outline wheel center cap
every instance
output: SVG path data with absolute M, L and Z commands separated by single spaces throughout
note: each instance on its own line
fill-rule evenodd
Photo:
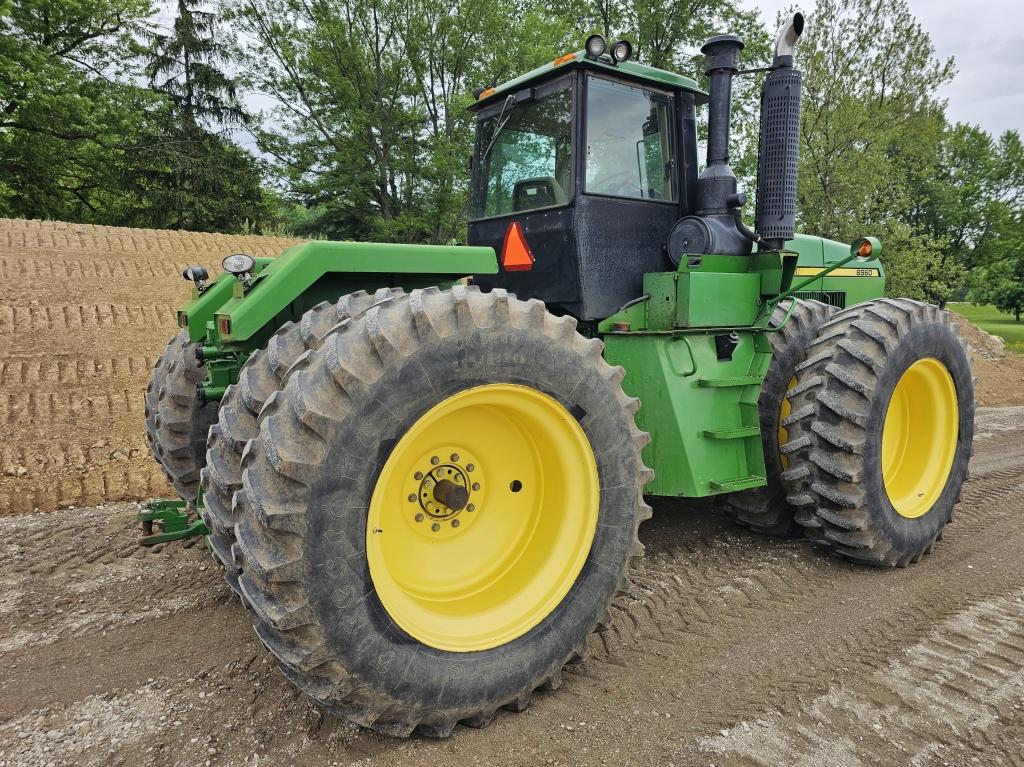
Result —
M 468 502 L 469 496 L 469 492 L 463 485 L 454 483 L 449 479 L 443 478 L 434 485 L 433 490 L 434 499 L 446 507 L 453 512 L 461 511 L 465 507 Z
M 452 447 L 439 449 L 423 455 L 417 462 L 410 478 L 416 485 L 407 486 L 408 501 L 414 504 L 413 523 L 424 524 L 423 531 L 432 536 L 446 529 L 450 533 L 460 532 L 475 516 L 483 495 L 482 472 L 475 458 L 460 449 Z

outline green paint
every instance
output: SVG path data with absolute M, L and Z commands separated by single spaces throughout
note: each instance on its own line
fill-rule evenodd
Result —
M 275 259 L 260 259 L 260 270 L 248 289 L 230 275 L 223 274 L 208 289 L 179 311 L 187 316 L 190 337 L 194 342 L 204 338 L 213 346 L 233 344 L 247 350 L 258 349 L 274 330 L 286 321 L 298 319 L 304 311 L 322 300 L 336 300 L 342 295 L 361 289 L 369 290 L 394 286 L 413 288 L 442 284 L 470 274 L 492 274 L 497 272 L 497 261 L 492 248 L 474 247 L 316 241 L 291 247 Z M 221 334 L 218 327 L 221 316 L 230 321 L 230 334 Z
M 605 336 L 605 357 L 611 365 L 620 365 L 627 371 L 622 386 L 627 395 L 639 398 L 642 403 L 637 415 L 637 426 L 651 435 L 651 442 L 644 448 L 644 461 L 656 474 L 644 492 L 661 496 L 702 497 L 766 484 L 757 408 L 760 387 L 771 357 L 771 349 L 762 331 L 750 329 L 737 332 L 740 340 L 730 360 L 718 360 L 713 333 L 612 333 Z
M 143 535 L 139 538 L 139 544 L 144 546 L 208 534 L 207 528 L 200 517 L 190 521 L 186 502 L 178 499 L 154 499 L 145 504 L 136 517 L 142 526 Z M 154 522 L 159 526 L 159 532 L 154 532 Z M 201 493 L 199 502 L 201 505 Z
M 885 283 L 884 268 L 876 253 L 874 258 L 854 264 L 855 267 L 874 272 L 869 276 L 826 276 L 810 283 L 798 292 L 798 297 L 822 300 L 835 298 L 840 306 L 845 307 L 884 296 Z M 786 244 L 786 248 L 799 253 L 799 267 L 829 267 L 850 256 L 850 245 L 809 235 L 799 234 Z
M 207 336 L 207 324 L 213 320 L 215 312 L 231 298 L 237 281 L 231 273 L 223 272 L 201 293 L 193 286 L 192 299 L 189 303 L 180 307 L 177 312 L 179 326 L 187 327 L 191 342 L 198 342 Z M 262 258 L 256 260 L 254 271 L 258 274 L 271 263 L 271 259 Z
M 817 269 L 840 268 L 852 257 L 850 246 L 842 245 L 843 257 L 824 264 L 825 242 L 822 238 L 797 237 L 793 251 L 758 252 L 750 256 L 684 255 L 676 272 L 648 273 L 644 278 L 644 297 L 598 324 L 604 339 L 606 360 L 625 369 L 624 392 L 641 400 L 636 422 L 653 438 L 644 451 L 644 462 L 656 472 L 645 492 L 653 495 L 695 497 L 725 493 L 765 485 L 766 477 L 757 407 L 761 386 L 771 359 L 771 347 L 766 336 L 773 306 L 794 287 L 805 288 L 801 283 L 822 282 L 822 278 L 794 276 L 799 265 Z M 730 356 L 720 359 L 715 336 L 725 338 L 734 331 L 739 342 Z M 844 286 L 863 278 L 839 278 Z
M 668 71 L 629 61 L 616 65 L 603 60 L 594 60 L 587 57 L 582 50 L 572 54 L 574 59 L 556 66 L 553 62 L 541 66 L 507 82 L 495 86 L 494 92 L 476 102 L 470 109 L 476 109 L 500 100 L 503 96 L 526 87 L 533 82 L 543 79 L 554 71 L 567 72 L 577 68 L 585 68 L 619 75 L 626 78 L 657 87 L 687 91 L 696 95 L 698 104 L 705 103 L 708 97 L 707 93 L 701 90 L 693 79 Z

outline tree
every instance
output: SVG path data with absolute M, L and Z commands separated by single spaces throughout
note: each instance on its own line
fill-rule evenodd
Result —
M 468 156 L 472 142 L 471 116 L 465 113 L 474 87 L 498 82 L 551 56 L 551 51 L 565 49 L 564 23 L 542 5 L 523 2 L 503 5 L 491 0 L 461 0 L 453 4 L 432 0 L 326 2 L 322 0 L 225 0 L 224 11 L 237 30 L 235 53 L 249 71 L 245 84 L 269 97 L 273 105 L 262 128 L 256 131 L 261 149 L 274 157 L 278 174 L 291 193 L 318 214 L 309 225 L 330 237 L 399 241 L 446 242 L 463 238 Z
M 3 215 L 90 221 L 102 218 L 103 211 L 98 209 L 97 193 L 117 189 L 117 164 L 123 153 L 122 136 L 133 131 L 152 97 L 131 84 L 138 39 L 147 32 L 147 19 L 152 10 L 149 0 L 8 0 L 0 8 L 0 210 Z
M 972 296 L 976 302 L 992 304 L 1002 311 L 1014 314 L 1016 322 L 1020 322 L 1024 306 L 1024 244 L 1018 236 L 1014 255 L 994 262 L 980 269 L 973 283 Z M 1024 221 L 1019 221 L 1018 225 L 1023 225 Z
M 268 199 L 261 186 L 261 170 L 255 158 L 230 140 L 228 130 L 247 122 L 249 118 L 238 99 L 235 81 L 224 72 L 216 14 L 204 8 L 202 0 L 178 0 L 175 19 L 168 33 L 154 35 L 145 57 L 145 70 L 153 92 L 163 97 L 163 102 L 148 113 L 145 128 L 132 142 L 133 156 L 138 160 L 125 175 L 125 184 L 136 202 L 122 217 L 162 228 L 184 228 L 199 231 L 235 231 L 245 223 L 259 230 L 271 218 Z
M 881 236 L 889 274 L 888 289 L 942 303 L 957 286 L 949 280 L 962 272 L 942 256 L 951 245 L 944 231 L 919 226 L 912 215 L 924 192 L 914 180 L 932 178 L 938 173 L 938 148 L 945 128 L 944 105 L 937 92 L 954 74 L 953 60 L 938 60 L 929 36 L 913 16 L 905 0 L 819 0 L 797 54 L 805 76 L 798 193 L 799 224 L 803 230 L 846 242 L 867 232 Z

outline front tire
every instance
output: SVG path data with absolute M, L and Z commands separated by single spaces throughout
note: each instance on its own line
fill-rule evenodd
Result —
M 930 551 L 952 516 L 967 476 L 973 438 L 975 404 L 969 358 L 948 314 L 934 306 L 905 299 L 878 299 L 843 310 L 825 325 L 800 369 L 801 383 L 791 394 L 792 412 L 786 422 L 790 441 L 782 448 L 791 463 L 783 475 L 791 502 L 799 508 L 797 519 L 811 539 L 849 560 L 880 566 L 906 566 Z
M 208 430 L 217 418 L 219 402 L 200 404 L 196 395 L 196 385 L 206 378 L 205 364 L 199 362 L 195 353 L 197 344 L 190 342 L 187 331 L 183 330 L 172 338 L 154 368 L 145 397 L 145 418 L 147 437 L 153 454 L 179 496 L 190 504 L 195 503 L 200 485 L 200 472 L 205 464 Z
M 330 711 L 385 734 L 447 736 L 458 722 L 486 725 L 501 706 L 522 710 L 537 686 L 557 687 L 564 663 L 585 653 L 588 636 L 607 618 L 611 598 L 625 587 L 629 561 L 642 553 L 636 529 L 650 514 L 641 491 L 652 475 L 639 458 L 647 437 L 633 425 L 639 402 L 626 397 L 619 386 L 624 371 L 604 363 L 601 342 L 577 335 L 572 318 L 552 316 L 539 301 L 519 302 L 500 290 L 485 294 L 460 286 L 448 291 L 422 290 L 375 307 L 328 338 L 264 408 L 259 434 L 243 458 L 244 491 L 235 498 L 249 507 L 236 529 L 243 558 L 242 590 L 257 617 L 256 630 L 290 679 Z

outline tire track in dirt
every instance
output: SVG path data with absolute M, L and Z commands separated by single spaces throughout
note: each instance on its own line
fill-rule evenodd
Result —
M 135 390 L 126 388 L 115 392 L 95 394 L 65 389 L 57 392 L 47 392 L 27 391 L 0 395 L 0 424 L 14 425 L 28 419 L 36 426 L 59 426 L 67 422 L 69 416 L 75 420 L 83 418 L 91 420 L 136 417 L 143 412 L 143 403 L 137 399 Z
M 61 392 L 68 386 L 99 384 L 110 382 L 123 383 L 125 379 L 140 379 L 147 381 L 157 357 L 138 355 L 120 357 L 105 356 L 99 357 L 92 356 L 86 357 L 71 354 L 21 355 L 13 354 L 0 361 L 0 385 L 7 391 L 16 391 L 22 387 L 28 387 L 34 394 L 39 392 L 39 384 L 60 384 Z
M 166 303 L 135 306 L 120 304 L 70 304 L 43 306 L 0 306 L 0 334 L 25 333 L 32 331 L 59 331 L 81 329 L 104 329 L 121 326 L 142 327 L 153 325 L 171 327 L 175 326 L 176 304 Z
M 488 730 L 458 729 L 451 741 L 392 741 L 325 717 L 275 671 L 200 543 L 136 549 L 132 505 L 0 519 L 0 642 L 14 642 L 0 665 L 0 759 L 7 767 L 45 763 L 41 749 L 49 745 L 52 762 L 75 764 L 251 764 L 255 754 L 261 763 L 353 763 L 366 759 L 411 767 L 458 764 L 679 765 L 822 764 L 823 756 L 836 765 L 911 763 L 1007 764 L 1024 752 L 1020 678 L 1024 657 L 1024 567 L 1020 555 L 1024 447 L 1013 432 L 994 432 L 979 445 L 956 522 L 931 556 L 907 570 L 873 571 L 823 556 L 803 542 L 780 542 L 735 530 L 709 505 L 660 504 L 640 533 L 649 555 L 632 595 L 617 600 L 614 627 L 595 642 L 593 658 L 569 669 L 558 692 L 538 695 L 524 715 L 502 714 Z M 89 716 L 97 719 L 87 736 L 78 727 Z M 145 739 L 130 735 L 145 726 Z
M 877 580 L 896 573 L 868 571 L 823 556 L 812 562 L 801 556 L 784 556 L 791 544 L 782 544 L 780 555 L 765 557 L 756 548 L 722 562 L 708 557 L 703 563 L 677 549 L 664 561 L 656 555 L 636 581 L 633 596 L 618 601 L 614 628 L 595 646 L 595 664 L 578 672 L 592 681 L 602 678 L 601 665 L 622 666 L 632 664 L 660 669 L 664 657 L 692 653 L 709 640 L 720 648 L 733 644 L 748 651 L 751 625 L 767 635 L 784 630 L 795 618 L 809 626 L 824 627 L 819 617 L 835 612 L 833 601 L 858 613 L 864 605 L 831 583 L 844 574 L 867 580 Z M 724 717 L 707 721 L 708 730 L 732 723 L 734 717 L 756 717 L 763 706 L 763 688 L 772 686 L 777 694 L 802 695 L 820 692 L 822 676 L 839 669 L 844 675 L 869 673 L 907 641 L 918 638 L 954 605 L 962 585 L 954 577 L 913 589 L 914 607 L 907 609 L 904 596 L 882 596 L 871 621 L 847 625 L 847 616 L 838 616 L 844 629 L 840 640 L 816 651 L 813 658 L 793 658 L 795 672 L 780 684 L 776 667 L 760 664 L 745 669 L 737 685 L 738 694 Z M 929 562 L 951 577 L 957 568 L 969 579 L 973 566 L 950 564 L 950 538 L 955 537 L 961 556 L 986 555 L 1014 565 L 1019 561 L 1019 510 L 1024 507 L 1024 460 L 1018 447 L 1015 467 L 993 472 L 982 465 L 966 491 L 958 520 Z M 1024 568 L 1012 565 L 982 587 L 981 594 L 998 593 L 1000 588 L 1024 584 Z M 717 542 L 705 539 L 699 548 L 714 551 Z M 752 695 L 743 695 L 744 688 L 757 691 Z
M 1020 700 L 1024 690 L 1024 589 L 977 603 L 943 621 L 888 666 L 861 680 L 830 687 L 828 692 L 801 705 L 798 719 L 790 717 L 761 726 L 748 726 L 707 740 L 702 744 L 710 751 L 747 757 L 759 764 L 818 765 L 821 754 L 829 754 L 830 764 L 852 767 L 883 761 L 895 751 L 900 753 L 907 764 L 925 764 L 958 749 L 964 741 L 974 741 L 998 720 L 1004 704 Z
M 154 278 L 164 280 L 177 280 L 190 263 L 184 260 L 165 260 L 146 262 L 123 258 L 102 258 L 89 260 L 69 258 L 58 262 L 42 258 L 12 258 L 0 257 L 0 279 L 11 280 L 34 280 L 41 279 L 65 281 L 70 280 L 114 280 L 146 278 Z

